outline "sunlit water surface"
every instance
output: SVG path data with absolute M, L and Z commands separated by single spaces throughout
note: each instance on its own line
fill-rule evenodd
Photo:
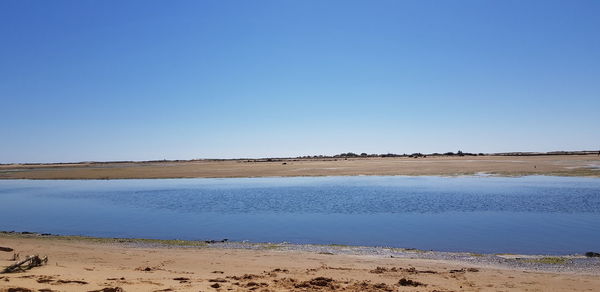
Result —
M 454 177 L 354 176 L 349 177 L 243 178 L 209 179 L 87 180 L 0 180 L 0 230 L 34 231 L 68 235 L 200 240 L 225 238 L 236 241 L 363 245 L 399 247 L 446 251 L 463 251 L 491 253 L 564 254 L 600 251 L 600 179 L 538 176 L 514 178 L 494 177 Z

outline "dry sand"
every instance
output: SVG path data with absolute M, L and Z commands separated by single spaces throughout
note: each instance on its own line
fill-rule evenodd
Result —
M 391 258 L 377 255 L 364 255 L 322 254 L 302 251 L 254 250 L 211 248 L 157 247 L 135 247 L 111 243 L 96 243 L 88 241 L 0 236 L 0 246 L 12 247 L 22 255 L 34 254 L 47 255 L 49 259 L 48 264 L 25 272 L 12 274 L 0 274 L 0 291 L 30 291 L 9 289 L 26 288 L 35 291 L 119 291 L 117 287 L 125 291 L 600 291 L 600 279 L 597 274 L 535 272 L 486 266 L 468 265 L 459 262 L 436 260 Z M 0 252 L 0 266 L 11 265 L 12 252 Z M 399 284 L 401 279 L 419 282 L 422 286 L 403 286 Z
M 442 175 L 446 176 L 485 173 L 500 175 L 553 175 L 576 176 L 600 176 L 600 155 L 545 155 L 543 156 L 475 156 L 453 157 L 447 156 L 420 158 L 373 158 L 329 159 L 288 159 L 276 161 L 234 160 L 207 160 L 172 162 L 91 163 L 22 165 L 0 165 L 0 179 L 108 179 L 131 178 L 187 178 L 210 177 L 255 177 L 278 176 L 326 176 L 349 175 Z

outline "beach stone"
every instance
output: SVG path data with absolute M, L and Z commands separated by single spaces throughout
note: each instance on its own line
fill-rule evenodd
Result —
M 587 257 L 600 257 L 600 253 L 594 252 L 586 252 L 585 255 Z

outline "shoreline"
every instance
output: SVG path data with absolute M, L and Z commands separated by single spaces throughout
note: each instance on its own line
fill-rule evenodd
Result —
M 345 255 L 380 256 L 394 258 L 453 261 L 459 263 L 488 266 L 493 268 L 518 269 L 533 271 L 565 273 L 565 272 L 600 275 L 600 257 L 589 257 L 584 254 L 557 254 L 480 253 L 464 251 L 447 251 L 425 250 L 414 248 L 407 248 L 380 246 L 368 246 L 337 244 L 304 244 L 284 242 L 261 242 L 218 240 L 191 240 L 169 239 L 102 237 L 79 235 L 62 235 L 33 232 L 0 231 L 0 240 L 9 238 L 72 242 L 113 245 L 131 248 L 144 248 L 167 249 L 173 248 L 188 249 L 202 248 L 211 249 L 256 250 L 267 250 L 287 252 L 304 252 L 324 254 Z
M 0 252 L 0 268 L 15 262 L 9 259 L 16 252 L 22 256 L 35 254 L 48 257 L 48 264 L 20 273 L 0 274 L 0 291 L 242 291 L 368 291 L 375 292 L 408 291 L 490 291 L 504 290 L 519 291 L 531 290 L 544 291 L 550 289 L 554 291 L 593 291 L 600 287 L 600 258 L 573 258 L 562 261 L 552 258 L 469 254 L 433 252 L 362 247 L 270 244 L 214 243 L 186 246 L 187 242 L 156 242 L 152 240 L 127 240 L 123 242 L 118 239 L 46 236 L 27 234 L 0 234 L 0 246 L 14 248 L 13 252 Z M 506 262 L 521 261 L 527 265 L 507 265 Z M 581 259 L 588 263 L 587 269 L 573 268 L 581 266 Z
M 0 274 L 0 292 L 17 291 L 92 291 L 96 292 L 149 291 L 161 292 L 172 291 L 254 291 L 261 292 L 292 291 L 296 292 L 317 291 L 323 292 L 344 291 L 390 292 L 413 291 L 594 291 L 600 286 L 600 257 L 589 257 L 584 254 L 546 255 L 431 251 L 408 248 L 366 246 L 241 242 L 222 240 L 169 240 L 134 238 L 115 238 L 84 236 L 67 236 L 26 232 L 0 232 L 0 246 L 15 250 L 10 252 L 0 251 L 0 269 L 15 263 L 15 252 L 22 258 L 29 255 L 48 256 L 48 264 L 20 273 Z M 379 176 L 482 177 L 549 176 L 599 178 L 600 158 L 587 156 L 508 158 L 418 158 L 355 159 L 332 161 L 296 161 L 286 165 L 281 162 L 202 162 L 122 164 L 98 168 L 82 165 L 71 167 L 43 167 L 15 171 L 0 165 L 0 179 L 33 180 L 67 180 L 226 178 L 257 178 Z
M 410 176 L 453 176 L 485 174 L 496 176 L 526 176 L 531 175 L 593 177 L 600 177 L 600 156 L 589 154 L 584 155 L 516 156 L 494 156 L 434 157 L 416 158 L 400 157 L 378 158 L 351 158 L 322 160 L 308 159 L 297 159 L 270 161 L 236 160 L 227 160 L 124 162 L 53 164 L 22 164 L 0 165 L 0 179 L 64 180 L 77 179 L 96 179 L 100 180 L 115 179 L 223 178 L 270 177 L 303 177 L 376 175 L 375 176 L 401 175 Z
M 358 177 L 404 177 L 408 178 L 413 177 L 450 178 L 459 178 L 463 177 L 470 178 L 516 178 L 537 177 L 560 178 L 581 178 L 596 179 L 600 178 L 600 170 L 598 175 L 576 175 L 554 174 L 506 174 L 484 173 L 438 174 L 440 175 L 426 174 L 409 175 L 405 174 L 379 174 L 335 175 L 310 175 L 288 176 L 249 176 L 217 177 L 170 177 L 148 178 L 62 178 L 58 179 L 54 178 L 0 178 L 0 182 L 5 181 L 117 181 L 140 180 L 183 180 L 206 179 L 257 179 L 262 178 L 266 179 L 303 178 L 335 178 Z

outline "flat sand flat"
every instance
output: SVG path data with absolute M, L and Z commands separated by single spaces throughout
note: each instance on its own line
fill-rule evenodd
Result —
M 64 164 L 18 164 L 0 165 L 0 179 L 99 179 L 198 178 L 250 177 L 337 176 L 360 175 L 427 175 L 446 176 L 484 174 L 511 176 L 534 175 L 583 176 L 600 177 L 600 156 L 593 154 L 588 155 L 551 155 L 529 156 L 431 156 L 424 158 L 392 157 L 305 159 L 265 159 L 208 160 L 136 162 L 95 162 Z

